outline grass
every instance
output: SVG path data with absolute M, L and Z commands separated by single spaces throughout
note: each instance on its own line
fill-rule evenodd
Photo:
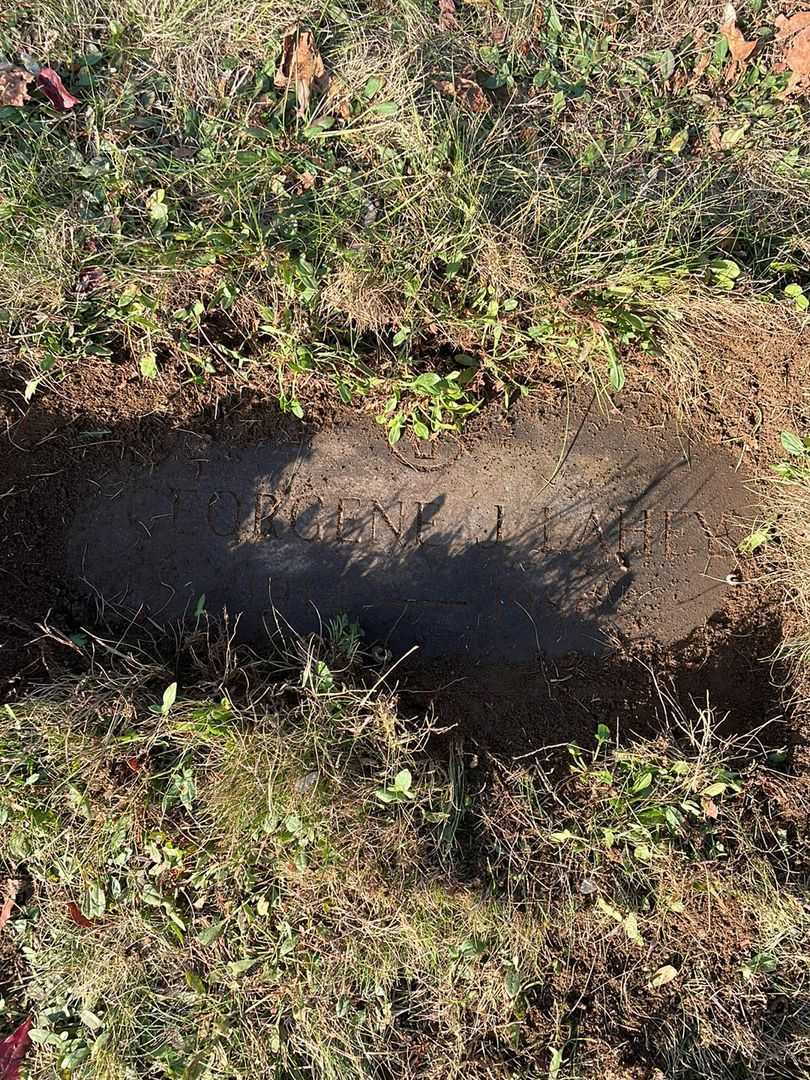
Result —
M 0 730 L 2 861 L 18 901 L 0 937 L 4 1029 L 34 1017 L 27 1077 L 162 1077 L 564 1077 L 652 1075 L 673 1078 L 803 1077 L 809 1065 L 807 855 L 801 787 L 754 739 L 722 740 L 711 710 L 683 712 L 662 692 L 668 723 L 658 740 L 619 746 L 602 726 L 591 745 L 519 762 L 501 762 L 431 729 L 430 718 L 403 718 L 395 697 L 372 672 L 356 629 L 346 621 L 264 660 L 203 638 L 185 640 L 174 662 L 185 674 L 178 688 L 164 664 L 118 643 L 114 653 L 97 639 L 82 672 L 54 680 L 6 709 Z
M 211 402 L 248 387 L 301 419 L 315 416 L 325 395 L 375 416 L 392 440 L 458 430 L 486 400 L 512 401 L 549 381 L 588 379 L 602 396 L 620 394 L 654 357 L 674 406 L 695 422 L 707 408 L 707 374 L 758 333 L 791 355 L 809 305 L 807 100 L 785 96 L 771 0 L 739 5 L 738 23 L 759 48 L 735 74 L 714 5 L 634 4 L 596 10 L 566 4 L 458 3 L 442 30 L 438 4 L 421 0 L 280 7 L 262 0 L 25 2 L 0 12 L 0 63 L 55 66 L 81 104 L 58 114 L 36 90 L 24 107 L 0 107 L 0 379 L 22 407 L 90 389 L 109 365 L 136 389 L 188 389 Z M 508 1078 L 647 1080 L 800 1080 L 810 1072 L 810 956 L 806 790 L 788 762 L 747 740 L 725 738 L 711 708 L 684 710 L 662 692 L 663 732 L 656 740 L 620 744 L 600 725 L 592 742 L 520 761 L 497 761 L 426 718 L 405 716 L 347 620 L 324 635 L 257 658 L 217 636 L 186 638 L 171 659 L 103 641 L 73 643 L 82 659 L 7 707 L 0 718 L 0 911 L 0 1031 L 34 1020 L 24 1074 L 112 1080 Z M 771 554 L 799 618 L 786 650 L 807 661 L 810 608 L 807 430 L 788 431 L 753 538 Z M 311 28 L 330 78 L 305 107 L 275 81 L 286 30 Z
M 810 442 L 792 432 L 784 432 L 781 440 L 786 453 L 782 460 L 773 465 L 764 496 L 764 516 L 760 526 L 762 543 L 779 552 L 778 570 L 792 611 L 793 636 L 782 645 L 785 655 L 792 656 L 801 678 L 810 663 L 810 533 L 807 528 L 810 517 Z
M 0 109 L 3 203 L 0 212 L 0 355 L 13 364 L 27 397 L 45 393 L 70 371 L 98 356 L 123 364 L 135 379 L 160 380 L 172 374 L 201 386 L 250 385 L 275 393 L 283 407 L 302 417 L 324 389 L 377 415 L 393 441 L 409 428 L 421 437 L 460 426 L 485 398 L 500 395 L 508 402 L 554 372 L 589 377 L 605 393 L 621 390 L 640 350 L 661 354 L 686 399 L 690 398 L 689 358 L 696 348 L 711 352 L 712 304 L 724 306 L 749 325 L 801 305 L 807 278 L 808 143 L 801 98 L 780 99 L 789 74 L 775 73 L 774 8 L 757 3 L 739 9 L 738 19 L 761 46 L 744 70 L 733 78 L 714 9 L 649 11 L 644 6 L 597 14 L 564 5 L 458 5 L 453 30 L 440 30 L 434 3 L 337 4 L 286 11 L 255 0 L 211 4 L 172 1 L 144 7 L 29 3 L 2 16 L 0 50 L 15 64 L 25 54 L 58 67 L 82 104 L 60 115 L 35 96 L 26 107 Z M 300 116 L 293 93 L 274 84 L 283 35 L 293 17 L 313 30 L 331 81 Z

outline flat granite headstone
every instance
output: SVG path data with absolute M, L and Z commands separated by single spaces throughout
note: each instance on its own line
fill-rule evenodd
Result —
M 564 441 L 560 417 L 518 421 L 511 435 L 429 446 L 390 448 L 374 424 L 332 429 L 301 443 L 271 442 L 235 450 L 200 441 L 200 451 L 169 459 L 153 470 L 98 477 L 71 529 L 68 556 L 72 574 L 108 601 L 162 622 L 193 611 L 203 593 L 207 611 L 241 613 L 240 630 L 248 638 L 284 619 L 295 631 L 310 632 L 341 612 L 357 619 L 368 637 L 400 653 L 417 644 L 425 657 L 457 657 L 479 662 L 528 663 L 540 654 L 599 653 L 616 637 L 676 642 L 718 610 L 734 581 L 736 544 L 752 514 L 751 499 L 726 456 L 715 450 L 689 445 L 670 430 L 647 431 L 626 416 L 618 420 L 586 416 Z

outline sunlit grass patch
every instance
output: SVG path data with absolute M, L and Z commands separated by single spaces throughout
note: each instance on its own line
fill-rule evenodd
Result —
M 193 685 L 168 683 L 165 668 L 117 646 L 118 660 L 99 651 L 89 672 L 42 688 L 5 710 L 0 737 L 4 871 L 14 882 L 16 904 L 3 932 L 5 1017 L 10 1028 L 30 1012 L 36 1019 L 26 1066 L 32 1076 L 235 1076 L 401 1077 L 587 1075 L 610 1066 L 643 1064 L 673 1077 L 766 1076 L 775 1053 L 785 1076 L 799 1078 L 807 1068 L 807 855 L 799 784 L 751 738 L 722 741 L 710 711 L 683 713 L 663 694 L 668 723 L 658 740 L 618 746 L 603 726 L 591 746 L 519 763 L 501 763 L 456 740 L 427 754 L 430 721 L 400 716 L 395 699 L 366 667 L 361 643 L 347 622 L 271 661 L 230 653 L 226 669 L 198 671 Z M 201 658 L 199 641 L 186 655 Z
M 0 288 L 5 357 L 22 361 L 21 380 L 39 394 L 84 357 L 105 356 L 154 381 L 170 370 L 195 383 L 273 384 L 282 407 L 299 416 L 325 385 L 340 399 L 373 410 L 393 440 L 408 430 L 422 437 L 460 428 L 469 414 L 494 395 L 507 403 L 550 373 L 589 378 L 607 394 L 621 391 L 638 350 L 661 353 L 676 369 L 687 343 L 673 328 L 673 312 L 682 311 L 699 346 L 710 333 L 715 300 L 745 320 L 767 297 L 791 308 L 804 296 L 807 173 L 800 100 L 780 98 L 786 82 L 769 39 L 770 9 L 738 13 L 763 44 L 733 80 L 727 72 L 727 41 L 706 10 L 695 30 L 673 11 L 656 23 L 626 14 L 602 19 L 564 7 L 513 5 L 499 11 L 462 4 L 445 27 L 432 3 L 283 11 L 268 5 L 184 3 L 139 8 L 113 5 L 99 21 L 94 10 L 34 5 L 5 25 L 0 43 L 11 63 L 55 63 L 81 101 L 73 111 L 56 115 L 35 95 L 25 107 L 0 110 L 4 284 Z M 311 34 L 325 71 L 304 104 L 277 73 L 294 28 Z

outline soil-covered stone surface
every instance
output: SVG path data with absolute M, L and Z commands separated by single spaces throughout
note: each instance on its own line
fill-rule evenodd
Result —
M 279 412 L 268 397 L 231 393 L 215 398 L 178 383 L 170 392 L 117 377 L 114 364 L 95 372 L 93 397 L 83 397 L 79 381 L 22 410 L 9 388 L 2 451 L 0 606 L 3 692 L 13 694 L 45 665 L 67 660 L 40 628 L 45 623 L 69 635 L 94 626 L 148 627 L 207 611 L 242 615 L 241 632 L 254 642 L 275 625 L 273 608 L 297 630 L 308 632 L 343 610 L 357 619 L 386 664 L 417 646 L 396 672 L 415 709 L 433 701 L 445 719 L 502 748 L 520 750 L 581 735 L 603 721 L 645 730 L 657 722 L 658 700 L 651 693 L 648 666 L 671 681 L 676 693 L 706 700 L 736 728 L 767 727 L 769 741 L 787 740 L 781 685 L 787 676 L 768 664 L 782 637 L 780 595 L 761 584 L 761 566 L 740 558 L 735 547 L 756 513 L 748 471 L 729 448 L 690 440 L 669 416 L 661 392 L 628 393 L 613 407 L 554 388 L 507 413 L 494 406 L 475 419 L 463 437 L 425 446 L 404 441 L 392 450 L 376 426 L 324 401 L 306 425 Z
M 459 441 L 440 444 L 432 456 L 402 443 L 392 449 L 373 422 L 342 424 L 304 440 L 282 437 L 247 447 L 223 447 L 206 436 L 183 436 L 180 448 L 158 467 L 117 468 L 79 481 L 77 517 L 69 530 L 66 576 L 102 596 L 108 604 L 166 619 L 180 617 L 204 602 L 208 610 L 241 613 L 241 632 L 256 639 L 275 610 L 298 632 L 311 632 L 343 611 L 358 619 L 365 634 L 398 655 L 415 646 L 423 658 L 451 657 L 464 663 L 527 663 L 541 655 L 600 654 L 615 636 L 631 641 L 651 636 L 670 645 L 722 608 L 740 580 L 735 540 L 750 526 L 753 502 L 724 454 L 690 446 L 671 430 L 646 431 L 636 415 L 605 419 L 592 405 L 569 435 L 560 434 L 555 416 L 535 417 L 522 407 L 510 432 L 491 431 L 466 446 Z

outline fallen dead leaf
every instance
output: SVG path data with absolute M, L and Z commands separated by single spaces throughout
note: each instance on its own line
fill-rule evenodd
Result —
M 781 96 L 786 97 L 792 94 L 810 89 L 810 12 L 799 12 L 789 18 L 779 15 L 775 21 L 776 31 L 775 40 L 785 45 L 785 49 L 780 61 L 776 66 L 777 70 L 790 70 L 790 79 Z
M 746 40 L 736 23 L 736 11 L 732 4 L 727 4 L 724 11 L 724 20 L 719 31 L 724 35 L 728 43 L 731 60 L 726 73 L 726 78 L 730 81 L 738 75 L 744 67 L 745 63 L 757 47 L 757 40 Z
M 0 906 L 0 931 L 8 921 L 15 904 L 17 896 L 21 883 L 18 879 L 8 879 L 5 884 L 2 893 L 2 906 Z
M 36 82 L 38 87 L 57 111 L 65 112 L 79 104 L 79 100 L 65 88 L 59 75 L 54 69 L 46 66 L 40 69 L 36 77 Z
M 459 24 L 456 15 L 456 7 L 455 0 L 438 0 L 438 6 L 439 12 L 438 25 L 439 29 L 447 31 L 458 28 Z
M 284 35 L 281 60 L 275 75 L 274 84 L 277 88 L 288 90 L 293 85 L 296 94 L 298 115 L 303 116 L 308 112 L 309 104 L 313 89 L 325 90 L 327 78 L 324 63 L 316 47 L 313 32 L 306 30 L 293 30 Z
M 776 28 L 775 41 L 780 42 L 785 41 L 793 35 L 804 29 L 810 28 L 810 12 L 799 12 L 792 16 L 788 17 L 780 14 L 775 18 L 774 23 Z
M 699 56 L 692 73 L 691 82 L 693 83 L 698 81 L 706 71 L 710 64 L 712 59 L 712 54 L 709 52 L 704 52 Z
M 71 901 L 68 904 L 68 913 L 73 922 L 78 926 L 85 929 L 93 927 L 93 922 L 86 917 L 81 911 L 75 902 Z M 0 1073 L 0 1080 L 3 1078 Z
M 30 99 L 27 89 L 34 77 L 24 69 L 12 68 L 12 69 L 0 72 L 0 106 L 21 107 Z
M 20 1080 L 20 1066 L 31 1045 L 29 1033 L 33 1025 L 33 1019 L 28 1019 L 11 1034 L 0 1042 L 0 1080 Z
M 93 266 L 85 268 L 80 272 L 77 283 L 77 292 L 84 294 L 92 292 L 102 287 L 106 281 L 106 277 L 103 271 L 99 267 Z
M 718 808 L 715 802 L 711 798 L 705 797 L 702 800 L 702 807 L 707 818 L 716 819 L 718 816 Z
M 435 85 L 440 92 L 448 96 L 455 98 L 459 105 L 474 113 L 482 113 L 490 109 L 490 104 L 481 86 L 474 80 L 462 75 L 457 75 L 454 81 L 448 80 L 439 80 Z

